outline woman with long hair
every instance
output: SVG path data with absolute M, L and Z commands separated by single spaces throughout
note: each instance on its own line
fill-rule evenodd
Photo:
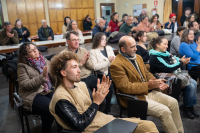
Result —
M 106 35 L 104 33 L 100 32 L 96 34 L 95 35 L 93 40 L 92 49 L 90 51 L 90 57 L 93 63 L 94 68 L 92 69 L 95 71 L 99 71 L 105 74 L 111 78 L 109 68 L 110 65 L 115 58 L 115 56 L 113 50 L 111 46 L 107 46 L 106 43 Z M 106 104 L 104 112 L 105 113 L 107 114 L 110 110 L 110 104 L 112 96 L 113 90 L 113 86 L 111 85 L 109 89 L 110 90 L 107 96 L 106 97 Z M 97 77 L 101 79 L 103 77 Z
M 191 58 L 187 58 L 183 57 L 181 59 L 177 57 L 175 57 L 175 60 L 177 61 L 173 61 L 172 57 L 171 57 L 169 52 L 167 51 L 168 45 L 168 40 L 165 38 L 161 36 L 160 37 L 154 38 L 151 40 L 149 45 L 151 45 L 153 49 L 152 48 L 149 52 L 150 58 L 149 64 L 150 63 L 151 72 L 154 74 L 157 73 L 174 73 L 179 68 L 189 63 L 190 59 Z M 182 92 L 183 90 L 183 103 L 180 107 L 180 108 L 186 116 L 190 119 L 198 118 L 199 116 L 194 109 L 194 105 L 196 105 L 196 99 L 197 83 L 194 79 L 190 79 L 191 83 L 187 86 L 181 89 Z
M 158 22 L 158 18 L 157 15 L 153 15 L 151 19 L 150 24 L 153 25 L 154 29 L 154 31 L 161 30 L 161 25 L 159 21 Z
M 62 32 L 65 33 L 66 33 L 67 29 L 68 26 L 70 21 L 70 17 L 66 16 L 64 19 L 64 25 L 62 27 Z
M 148 41 L 147 40 L 147 33 L 144 31 L 141 31 L 137 32 L 135 39 L 138 43 L 136 46 L 137 48 L 136 54 L 140 55 L 143 59 L 144 62 L 147 62 L 149 59 L 149 54 L 145 45 L 144 46 L 144 42 Z
M 188 15 L 188 16 L 186 20 L 183 25 L 184 27 L 188 28 L 188 24 L 193 21 L 195 21 L 195 14 L 192 14 Z
M 29 30 L 25 27 L 23 25 L 21 20 L 19 19 L 18 18 L 15 22 L 15 27 L 13 29 L 17 31 L 19 40 L 19 43 L 26 42 L 30 42 L 28 39 L 28 38 L 30 35 L 30 34 Z
M 109 25 L 111 28 L 111 33 L 115 31 L 119 31 L 120 27 L 123 23 L 123 22 L 118 21 L 119 17 L 119 14 L 117 12 L 113 12 L 111 16 L 110 15 L 110 20 Z
M 54 118 L 51 114 L 49 110 L 49 106 L 51 99 L 52 98 L 54 89 L 52 87 L 54 86 L 55 80 L 51 75 L 49 72 L 50 68 L 50 62 L 43 57 L 39 52 L 36 45 L 34 43 L 30 42 L 26 42 L 21 45 L 19 49 L 18 62 L 18 68 L 17 72 L 18 76 L 19 88 L 18 95 L 22 98 L 24 105 L 24 109 L 28 111 L 41 116 L 42 122 L 42 133 L 51 133 L 51 128 L 53 121 L 54 123 Z
M 77 32 L 79 35 L 79 43 L 82 44 L 84 43 L 85 39 L 84 40 L 82 32 L 78 29 L 77 25 L 77 21 L 75 20 L 71 20 L 67 29 L 67 31 L 72 31 L 72 30 Z
M 189 58 L 191 58 L 190 63 L 195 63 L 200 64 L 200 37 L 195 43 L 194 40 L 194 31 L 190 29 L 186 29 L 183 33 L 182 35 L 181 42 L 179 49 L 179 53 L 183 56 L 185 56 Z M 196 81 L 198 77 L 197 69 L 198 67 L 197 65 L 189 64 L 188 63 L 188 68 L 189 72 L 193 79 L 194 78 Z M 196 72 L 196 74 L 191 74 L 194 72 Z

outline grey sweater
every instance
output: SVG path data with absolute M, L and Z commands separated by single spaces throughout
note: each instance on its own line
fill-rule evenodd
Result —
M 175 36 L 172 40 L 171 42 L 170 49 L 170 53 L 174 54 L 178 54 L 179 52 L 179 47 L 181 42 L 181 38 L 179 36 Z

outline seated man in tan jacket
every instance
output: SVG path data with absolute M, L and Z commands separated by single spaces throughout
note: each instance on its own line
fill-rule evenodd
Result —
M 65 49 L 61 52 L 67 51 L 71 51 L 77 54 L 79 61 L 79 66 L 81 71 L 80 75 L 81 77 L 81 81 L 85 82 L 87 86 L 90 90 L 93 90 L 94 87 L 95 89 L 97 84 L 97 80 L 98 78 L 96 76 L 91 74 L 94 67 L 94 65 L 90 57 L 90 53 L 85 48 L 79 47 L 79 36 L 77 32 L 75 31 L 68 31 L 66 34 L 66 39 L 68 46 L 69 47 Z M 110 110 L 110 104 L 107 102 L 108 100 L 110 102 L 112 94 L 112 91 L 110 91 L 106 98 L 107 101 L 106 102 L 105 109 L 103 112 L 107 114 Z
M 0 46 L 9 45 L 16 44 L 20 43 L 19 42 L 18 34 L 16 30 L 12 29 L 12 26 L 10 22 L 4 22 L 4 25 L 2 30 L 0 30 Z
M 159 93 L 159 89 L 163 90 L 167 88 L 168 86 L 164 83 L 165 79 L 155 79 L 155 78 L 146 68 L 143 62 L 143 61 L 142 57 L 136 54 L 137 49 L 135 40 L 131 37 L 127 36 L 124 36 L 120 39 L 119 44 L 119 53 L 111 64 L 110 66 L 110 70 L 112 79 L 116 86 L 117 92 L 123 92 L 121 93 L 131 94 L 135 96 L 140 100 L 144 100 L 148 102 L 148 110 L 147 114 L 151 116 L 153 116 L 160 119 L 164 129 L 166 133 L 182 133 L 184 132 L 182 123 L 179 111 L 179 108 L 177 100 L 160 92 Z M 121 98 L 120 101 L 123 107 L 127 107 L 126 103 L 126 99 Z
M 82 71 L 79 68 L 79 60 L 77 54 L 70 52 L 66 51 L 53 57 L 51 61 L 50 70 L 51 74 L 58 79 L 54 94 L 49 107 L 51 113 L 62 128 L 65 129 L 78 131 L 84 133 L 92 133 L 105 125 L 115 119 L 113 116 L 104 114 L 104 113 L 98 111 L 99 106 L 105 98 L 109 91 L 109 87 L 111 84 L 111 82 L 104 74 L 101 84 L 99 78 L 97 85 L 97 92 L 94 88 L 92 92 L 89 90 L 84 82 L 80 82 L 81 80 L 80 76 Z M 125 118 L 122 120 L 133 122 L 138 124 L 138 126 L 133 133 L 159 133 L 154 123 L 150 121 L 146 121 L 135 118 Z

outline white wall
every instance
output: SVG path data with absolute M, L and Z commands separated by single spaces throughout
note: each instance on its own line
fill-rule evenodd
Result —
M 150 15 L 151 11 L 154 7 L 154 0 L 117 0 L 117 6 L 116 10 L 117 9 L 116 11 L 119 13 L 119 17 L 120 21 L 122 18 L 121 18 L 124 13 L 127 13 L 129 15 L 133 15 L 133 5 L 142 4 L 147 4 L 147 14 L 150 18 L 152 15 Z M 158 0 L 157 12 L 159 15 L 159 19 L 161 23 L 163 22 L 163 18 L 164 4 L 164 0 Z M 126 4 L 127 2 L 128 6 L 126 8 Z

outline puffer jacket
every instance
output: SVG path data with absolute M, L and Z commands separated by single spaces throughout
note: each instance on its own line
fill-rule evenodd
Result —
M 32 112 L 32 104 L 33 100 L 37 94 L 43 91 L 44 89 L 44 84 L 47 80 L 47 78 L 45 78 L 44 79 L 43 74 L 39 74 L 39 71 L 37 70 L 32 66 L 30 64 L 18 63 L 18 68 L 17 73 L 18 75 L 19 91 L 18 93 L 20 97 L 21 97 L 24 104 L 24 109 L 30 112 Z M 55 81 L 53 77 L 49 74 L 52 86 L 53 88 Z M 49 61 L 45 59 L 45 66 L 49 67 L 48 68 L 49 71 L 50 65 Z
M 172 73 L 183 65 L 183 62 L 179 60 L 181 59 L 179 58 L 175 56 L 175 57 L 177 61 L 177 63 L 173 64 L 172 61 L 172 59 L 169 52 L 168 51 L 164 52 L 160 52 L 153 49 L 152 48 L 149 52 L 150 58 L 149 62 L 151 71 L 153 74 L 156 73 Z

